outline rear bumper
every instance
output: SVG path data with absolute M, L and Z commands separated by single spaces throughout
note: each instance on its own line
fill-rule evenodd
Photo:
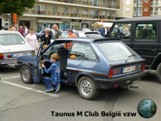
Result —
M 122 77 L 109 79 L 95 79 L 95 83 L 97 87 L 97 88 L 102 89 L 107 89 L 114 88 L 122 86 L 131 84 L 135 81 L 139 79 L 145 75 L 145 72 L 140 72 L 142 73 L 139 73 L 128 75 Z
M 0 60 L 0 65 L 4 65 L 17 64 L 17 60 L 15 59 L 9 59 L 11 60 L 3 59 L 5 60 Z

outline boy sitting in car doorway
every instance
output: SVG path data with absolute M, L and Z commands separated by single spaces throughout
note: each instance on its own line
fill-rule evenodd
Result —
M 60 82 L 60 65 L 58 61 L 59 59 L 59 55 L 57 54 L 52 54 L 50 58 L 50 60 L 46 60 L 51 63 L 50 67 L 48 69 L 45 65 L 45 62 L 47 61 L 43 61 L 42 63 L 42 67 L 44 72 L 50 74 L 50 77 L 43 77 L 43 81 L 45 84 L 47 88 L 48 89 L 44 92 L 50 92 L 54 91 L 56 92 L 60 91 L 60 85 L 61 87 Z

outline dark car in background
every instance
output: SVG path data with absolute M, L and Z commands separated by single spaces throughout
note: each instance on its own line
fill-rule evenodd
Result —
M 121 19 L 115 21 L 108 34 L 108 38 L 118 38 L 125 43 L 135 51 L 143 58 L 146 59 L 145 63 L 147 71 L 154 70 L 156 71 L 156 77 L 157 77 L 159 82 L 161 83 L 161 33 L 161 17 L 157 16 L 158 17 L 137 17 Z
M 104 39 L 80 38 L 63 38 L 56 40 L 52 43 L 43 51 L 41 44 L 38 54 L 35 56 L 28 56 L 30 55 L 22 56 L 17 58 L 17 64 L 19 65 L 21 78 L 23 82 L 28 83 L 34 82 L 35 83 L 39 83 L 42 79 L 46 75 L 41 73 L 41 62 L 45 59 L 49 59 L 52 53 L 57 53 L 60 57 L 61 78 L 61 82 L 64 84 L 75 86 L 78 88 L 78 91 L 81 96 L 86 99 L 92 99 L 96 97 L 99 93 L 99 89 L 105 89 L 114 88 L 131 85 L 132 83 L 142 77 L 144 68 L 144 60 L 136 53 L 125 44 L 121 41 Z M 65 48 L 69 42 L 73 44 L 69 50 Z

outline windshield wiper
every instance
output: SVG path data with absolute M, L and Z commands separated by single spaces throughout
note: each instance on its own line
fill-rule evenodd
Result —
M 128 58 L 124 61 L 127 62 L 129 58 L 135 56 L 137 54 L 132 54 L 128 56 Z

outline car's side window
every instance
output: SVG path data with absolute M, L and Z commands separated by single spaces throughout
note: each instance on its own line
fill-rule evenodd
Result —
M 64 48 L 64 44 L 62 43 L 60 44 L 52 44 L 43 54 L 43 58 L 45 59 L 49 59 L 51 54 L 56 53 L 57 53 L 58 49 L 62 47 L 63 48 Z
M 90 43 L 80 42 L 75 42 L 72 47 L 69 58 L 71 59 L 86 60 L 96 60 L 97 58 L 96 54 L 95 53 L 90 45 Z
M 135 30 L 136 32 L 135 33 L 135 37 L 136 39 L 134 40 L 139 41 L 145 40 L 144 41 L 146 40 L 147 41 L 155 41 L 157 37 L 157 35 L 156 24 L 154 23 L 148 23 L 144 24 L 140 23 L 141 24 L 136 24 Z
M 131 37 L 131 24 L 129 23 L 116 23 L 113 29 L 109 34 L 109 37 L 115 38 L 118 37 L 116 38 L 126 39 L 130 39 Z

